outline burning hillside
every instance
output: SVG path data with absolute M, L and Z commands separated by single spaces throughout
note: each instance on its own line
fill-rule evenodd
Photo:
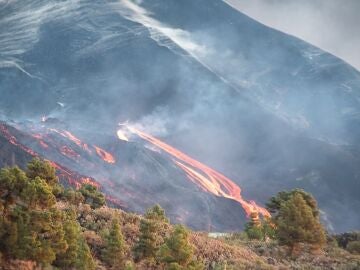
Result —
M 252 213 L 259 213 L 266 217 L 270 217 L 270 213 L 265 209 L 259 206 L 253 201 L 248 202 L 242 198 L 240 187 L 231 180 L 220 173 L 183 153 L 171 146 L 152 136 L 133 127 L 127 126 L 127 129 L 132 133 L 137 135 L 148 142 L 164 151 L 174 158 L 174 162 L 185 172 L 189 180 L 206 192 L 210 193 L 216 196 L 222 197 L 234 200 L 240 203 L 248 217 Z M 120 140 L 124 138 L 123 132 L 119 129 L 118 134 Z
M 65 129 L 49 125 L 45 122 L 37 123 L 17 123 L 13 127 L 4 123 L 0 125 L 1 136 L 10 144 L 32 157 L 42 157 L 50 161 L 57 170 L 59 178 L 65 183 L 77 187 L 84 183 L 88 183 L 100 187 L 108 196 L 108 200 L 136 211 L 140 211 L 155 203 L 161 203 L 167 210 L 172 219 L 186 223 L 193 227 L 201 229 L 233 230 L 240 227 L 246 220 L 244 213 L 248 216 L 253 212 L 257 212 L 265 216 L 269 216 L 268 212 L 252 201 L 247 201 L 241 197 L 241 189 L 234 182 L 218 172 L 183 153 L 171 146 L 139 130 L 128 127 L 125 131 L 120 130 L 113 137 L 107 138 L 108 144 L 104 145 L 91 143 L 89 138 L 94 136 L 81 135 Z M 144 147 L 148 143 L 163 151 L 154 151 Z M 128 139 L 133 135 L 137 135 L 141 140 L 132 141 Z M 238 214 L 235 215 L 224 209 L 238 209 Z M 199 218 L 199 213 L 205 213 L 206 218 Z M 172 194 L 171 198 L 167 196 L 168 192 Z

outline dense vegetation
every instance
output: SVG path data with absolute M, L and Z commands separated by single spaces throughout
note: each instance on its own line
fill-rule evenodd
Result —
M 256 213 L 252 214 L 248 223 L 245 227 L 245 233 L 234 233 L 218 239 L 209 238 L 207 234 L 193 232 L 181 225 L 171 225 L 162 208 L 158 204 L 148 210 L 143 217 L 116 209 L 106 207 L 105 197 L 96 187 L 86 184 L 77 190 L 65 188 L 59 183 L 53 167 L 47 162 L 35 159 L 28 164 L 25 171 L 18 168 L 5 168 L 0 171 L 0 269 L 155 269 L 183 270 L 218 269 L 286 269 L 300 269 L 317 264 L 321 270 L 334 265 L 344 267 L 338 269 L 360 269 L 360 259 L 356 254 L 360 254 L 360 234 L 355 232 L 330 237 L 325 231 L 319 220 L 319 212 L 315 199 L 303 190 L 295 190 L 288 192 L 281 192 L 270 200 L 267 206 L 273 218 L 261 220 Z M 315 262 L 310 259 L 318 257 L 322 254 L 323 262 Z M 291 261 L 287 255 L 293 255 Z

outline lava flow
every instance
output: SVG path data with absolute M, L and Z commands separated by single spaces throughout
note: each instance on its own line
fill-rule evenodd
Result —
M 109 153 L 103 149 L 99 148 L 101 147 L 94 146 L 95 149 L 97 154 L 105 161 L 109 163 L 114 164 L 115 162 L 115 158 Z
M 171 146 L 150 135 L 131 127 L 127 126 L 128 130 L 132 133 L 147 141 L 166 152 L 176 159 L 174 161 L 177 166 L 183 170 L 191 181 L 205 191 L 218 196 L 234 200 L 240 203 L 248 217 L 252 213 L 259 213 L 265 217 L 270 217 L 270 213 L 266 209 L 259 206 L 253 201 L 247 201 L 242 198 L 241 193 L 241 188 L 231 180 L 220 173 L 185 154 Z
M 68 131 L 64 130 L 62 131 L 56 130 L 58 129 L 51 128 L 49 130 L 59 134 L 60 135 L 70 140 L 83 149 L 89 153 L 91 153 L 91 151 L 86 143 L 84 143 L 74 135 Z

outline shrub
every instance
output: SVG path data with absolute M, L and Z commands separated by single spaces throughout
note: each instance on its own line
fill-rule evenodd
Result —
M 347 244 L 347 250 L 351 253 L 356 254 L 360 254 L 360 241 L 352 241 Z

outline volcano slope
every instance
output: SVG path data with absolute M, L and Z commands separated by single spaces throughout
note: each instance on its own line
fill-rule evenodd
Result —
M 227 176 L 242 189 L 242 196 L 248 200 L 253 199 L 260 205 L 279 190 L 302 187 L 315 195 L 323 212 L 323 217 L 330 230 L 343 231 L 358 228 L 360 223 L 359 174 L 359 103 L 360 73 L 341 60 L 302 41 L 264 26 L 231 8 L 225 2 L 218 0 L 84 1 L 14 1 L 10 2 L 0 10 L 1 19 L 0 54 L 0 112 L 3 120 L 21 134 L 14 135 L 24 147 L 15 147 L 3 133 L 1 160 L 10 164 L 15 160 L 27 159 L 30 150 L 79 174 L 95 179 L 109 195 L 116 198 L 129 208 L 140 211 L 147 205 L 157 202 L 161 203 L 174 220 L 179 219 L 199 229 L 230 230 L 241 227 L 245 219 L 245 212 L 236 201 L 210 194 L 191 182 L 188 175 L 163 151 L 136 137 L 128 142 L 116 139 L 117 123 L 128 120 L 131 125 L 156 137 Z M 70 132 L 83 143 L 75 143 L 64 130 Z M 42 116 L 61 120 L 40 122 Z M 39 141 L 44 136 L 47 150 Z M 116 162 L 105 161 L 110 155 Z M 83 147 L 88 144 L 91 154 Z

